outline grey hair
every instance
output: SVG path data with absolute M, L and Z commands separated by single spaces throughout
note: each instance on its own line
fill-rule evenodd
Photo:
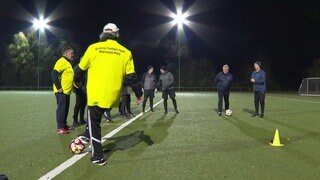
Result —
M 227 64 L 223 65 L 222 69 L 223 68 L 228 68 L 229 70 L 229 67 Z

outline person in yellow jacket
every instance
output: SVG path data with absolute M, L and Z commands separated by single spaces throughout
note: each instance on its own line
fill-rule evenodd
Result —
M 142 91 L 141 85 L 135 72 L 134 64 L 131 51 L 118 43 L 119 33 L 119 29 L 114 23 L 108 23 L 104 28 L 100 36 L 100 41 L 89 46 L 86 51 L 80 63 L 75 69 L 75 87 L 84 74 L 87 70 L 87 95 L 88 117 L 88 126 L 83 136 L 90 137 L 90 139 L 92 150 L 91 162 L 100 165 L 104 165 L 107 163 L 103 156 L 103 152 L 101 138 L 101 118 L 105 111 L 110 111 L 112 107 L 118 107 L 120 98 L 121 89 L 124 83 L 129 85 L 133 90 L 137 98 L 137 103 L 141 103 Z
M 55 94 L 57 102 L 56 116 L 57 126 L 57 133 L 60 134 L 68 134 L 69 130 L 73 130 L 75 128 L 67 126 L 67 118 L 69 109 L 70 99 L 70 95 L 73 87 L 74 73 L 71 63 L 73 59 L 74 53 L 72 48 L 67 46 L 62 49 L 62 57 L 57 60 L 51 73 L 53 84 L 53 90 Z

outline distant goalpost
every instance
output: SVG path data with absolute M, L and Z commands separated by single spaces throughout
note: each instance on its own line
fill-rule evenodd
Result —
M 301 83 L 300 86 L 298 93 L 299 95 L 304 96 L 320 96 L 320 77 L 311 77 L 309 78 L 304 78 Z

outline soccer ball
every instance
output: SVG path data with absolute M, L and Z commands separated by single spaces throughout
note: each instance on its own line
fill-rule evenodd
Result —
M 69 147 L 70 151 L 74 154 L 79 154 L 85 149 L 85 145 L 83 143 L 80 139 L 75 139 L 71 141 L 69 145 Z
M 226 115 L 229 116 L 233 115 L 232 114 L 232 110 L 231 109 L 227 109 L 226 111 Z

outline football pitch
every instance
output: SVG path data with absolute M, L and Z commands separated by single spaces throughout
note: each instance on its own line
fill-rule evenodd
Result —
M 294 93 L 267 93 L 265 118 L 251 117 L 253 106 L 253 93 L 230 93 L 230 107 L 233 112 L 232 116 L 217 117 L 216 113 L 217 103 L 217 92 L 182 92 L 177 94 L 178 108 L 181 114 L 175 114 L 171 100 L 168 101 L 169 113 L 165 116 L 162 103 L 155 107 L 155 113 L 148 112 L 126 126 L 103 143 L 104 154 L 108 161 L 106 166 L 96 166 L 89 161 L 90 154 L 85 155 L 68 168 L 63 169 L 54 179 L 148 179 L 277 179 L 320 179 L 320 120 L 319 115 L 320 97 L 302 97 Z M 0 91 L 0 135 L 1 139 L 0 154 L 0 174 L 5 174 L 11 179 L 39 179 L 69 159 L 74 156 L 68 149 L 69 142 L 85 129 L 83 125 L 67 135 L 60 135 L 56 133 L 56 124 L 55 119 L 56 101 L 52 92 L 40 91 Z M 102 122 L 102 136 L 106 135 L 116 129 L 128 120 L 118 116 L 118 108 L 111 110 L 114 123 Z M 282 147 L 273 147 L 268 144 L 274 138 L 275 129 L 279 130 Z M 75 98 L 72 93 L 68 121 L 71 125 Z M 141 106 L 132 104 L 133 111 L 137 116 L 141 111 Z M 156 93 L 155 103 L 161 101 L 161 93 Z

